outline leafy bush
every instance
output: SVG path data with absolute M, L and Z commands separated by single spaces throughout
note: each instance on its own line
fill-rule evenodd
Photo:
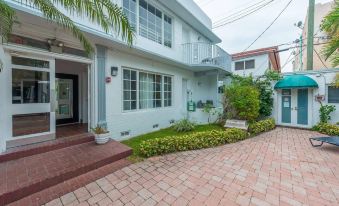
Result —
M 188 132 L 194 130 L 195 126 L 195 123 L 191 122 L 187 119 L 183 119 L 179 121 L 175 123 L 174 122 L 173 128 L 175 131 L 180 132 Z
M 214 130 L 206 132 L 199 132 L 188 135 L 180 136 L 172 136 L 143 141 L 140 145 L 139 152 L 142 156 L 147 157 L 180 151 L 183 151 L 199 149 L 212 147 L 222 145 L 228 143 L 232 143 L 246 139 L 248 136 L 247 132 L 239 129 L 228 129 L 224 131 Z
M 249 125 L 249 132 L 254 135 L 271 130 L 275 128 L 275 120 L 273 118 L 269 118 L 269 119 L 264 120 L 253 123 Z
M 321 106 L 319 110 L 320 120 L 321 123 L 327 123 L 331 118 L 330 114 L 336 110 L 336 107 L 333 105 L 322 105 L 321 103 Z
M 231 110 L 232 116 L 228 118 L 235 118 L 245 120 L 253 121 L 258 118 L 259 114 L 259 93 L 257 89 L 255 87 L 251 86 L 237 84 L 233 84 L 228 87 L 226 87 L 225 95 L 226 95 L 225 101 L 227 101 L 228 109 L 229 110 Z
M 319 124 L 313 127 L 313 130 L 317 131 L 321 133 L 333 136 L 335 136 L 339 135 L 339 126 L 337 125 L 335 125 L 327 123 L 319 123 Z

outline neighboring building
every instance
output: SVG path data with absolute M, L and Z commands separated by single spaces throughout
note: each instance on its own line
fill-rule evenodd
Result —
M 334 7 L 334 2 L 323 3 L 319 3 L 315 5 L 314 22 L 314 40 L 313 63 L 313 69 L 316 70 L 330 68 L 332 68 L 331 62 L 328 60 L 326 60 L 322 53 L 323 48 L 326 46 L 326 42 L 328 42 L 328 38 L 326 33 L 321 30 L 320 26 L 323 19 Z M 298 45 L 303 46 L 301 50 L 299 46 L 295 51 L 294 54 L 295 55 L 293 63 L 293 71 L 303 71 L 307 70 L 306 65 L 307 67 L 307 49 L 306 44 L 307 46 L 308 18 L 308 14 L 307 14 L 302 32 L 302 36 L 301 40 Z
M 305 71 L 290 73 L 283 73 L 284 78 L 278 82 L 275 86 L 274 104 L 273 115 L 278 125 L 298 127 L 310 128 L 320 122 L 319 111 L 321 104 L 326 105 L 332 105 L 336 106 L 336 111 L 332 113 L 330 122 L 334 124 L 339 122 L 339 88 L 334 87 L 332 83 L 336 75 L 339 74 L 339 69 L 330 69 L 326 70 Z
M 264 74 L 268 70 L 272 70 L 276 71 L 280 73 L 281 72 L 280 57 L 277 46 L 271 47 L 258 49 L 239 53 L 232 54 L 232 73 L 243 76 L 250 76 L 248 75 L 256 76 L 260 76 Z
M 6 0 L 16 10 L 20 24 L 14 26 L 13 33 L 8 42 L 0 45 L 0 57 L 4 64 L 0 76 L 0 152 L 10 147 L 53 139 L 60 134 L 61 125 L 70 124 L 85 125 L 85 132 L 98 124 L 106 125 L 115 140 L 120 140 L 169 126 L 173 121 L 188 117 L 196 122 L 207 123 L 207 115 L 200 109 L 190 112 L 186 111 L 188 101 L 213 103 L 215 107 L 219 107 L 218 83 L 231 71 L 231 56 L 216 45 L 222 41 L 211 31 L 212 23 L 208 16 L 191 0 L 115 0 L 124 10 L 137 32 L 135 45 L 131 48 L 114 35 L 105 33 L 97 26 L 80 17 L 71 16 L 79 25 L 96 48 L 95 54 L 91 57 L 86 56 L 79 42 L 68 32 L 41 17 L 41 13 L 28 1 Z

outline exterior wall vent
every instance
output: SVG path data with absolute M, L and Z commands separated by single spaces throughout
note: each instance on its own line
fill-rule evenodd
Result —
M 130 131 L 125 131 L 121 132 L 121 137 L 125 137 L 130 135 Z
M 153 127 L 153 129 L 157 129 L 159 126 L 159 124 L 154 124 Z

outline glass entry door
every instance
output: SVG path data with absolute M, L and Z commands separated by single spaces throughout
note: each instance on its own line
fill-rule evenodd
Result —
M 57 124 L 62 124 L 73 123 L 78 122 L 78 76 L 74 75 L 64 74 L 56 74 L 56 98 L 57 103 L 56 114 L 56 120 Z

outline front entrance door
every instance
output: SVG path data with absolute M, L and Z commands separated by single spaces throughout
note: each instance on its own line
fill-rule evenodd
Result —
M 297 109 L 296 107 L 297 113 L 297 124 L 302 125 L 307 125 L 308 123 L 308 89 L 298 89 L 297 100 Z
M 291 90 L 289 89 L 286 89 L 282 90 L 282 92 L 282 123 L 285 123 L 290 124 L 291 122 Z
M 56 117 L 56 121 L 57 125 L 64 124 L 79 122 L 78 98 L 78 76 L 76 75 L 64 74 L 56 74 L 56 90 L 57 102 Z

